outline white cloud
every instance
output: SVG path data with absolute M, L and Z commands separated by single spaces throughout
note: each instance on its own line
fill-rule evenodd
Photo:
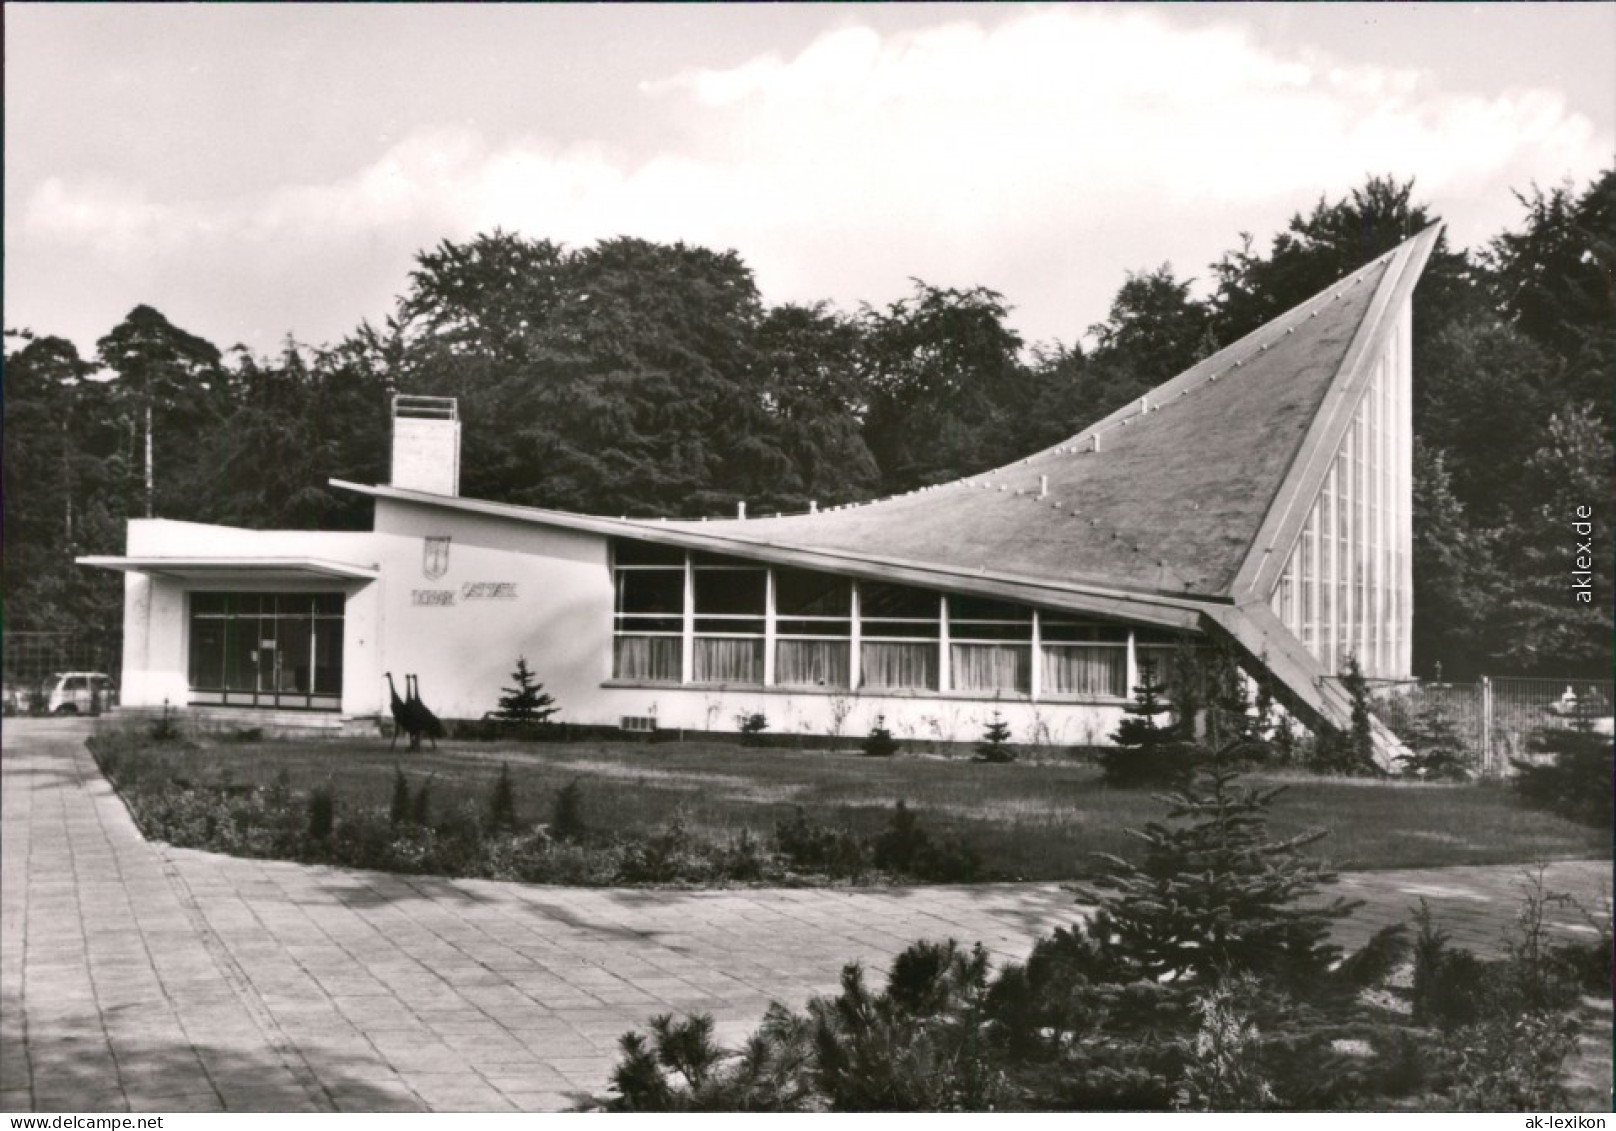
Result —
M 695 142 L 659 153 L 629 154 L 600 143 L 560 148 L 539 137 L 487 138 L 468 128 L 416 132 L 352 175 L 332 183 L 274 187 L 226 200 L 149 201 L 137 186 L 45 180 L 23 209 L 20 234 L 161 271 L 225 261 L 273 282 L 310 274 L 326 322 L 292 324 L 309 336 L 334 336 L 402 287 L 411 251 L 497 225 L 576 244 L 619 233 L 737 248 L 754 264 L 769 299 L 889 300 L 915 275 L 944 284 L 987 284 L 1006 291 L 1030 337 L 1073 336 L 1101 314 L 1125 267 L 1143 267 L 1190 247 L 1180 273 L 1194 274 L 1243 227 L 1261 231 L 1321 196 L 1338 196 L 1373 172 L 1417 177 L 1419 195 L 1454 220 L 1461 245 L 1515 220 L 1506 188 L 1590 176 L 1609 162 L 1612 143 L 1553 92 L 1525 90 L 1488 94 L 1439 89 L 1429 74 L 1339 61 L 1319 51 L 1280 57 L 1233 25 L 1186 31 L 1156 12 L 1086 7 L 1036 10 L 989 28 L 968 19 L 889 37 L 859 26 L 824 35 L 791 59 L 768 53 L 726 70 L 689 70 L 642 83 L 641 97 L 678 116 Z M 357 282 L 344 257 L 353 248 L 369 249 L 371 275 Z

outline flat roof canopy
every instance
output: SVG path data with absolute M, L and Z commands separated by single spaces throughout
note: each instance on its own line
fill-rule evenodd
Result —
M 310 557 L 245 556 L 221 558 L 148 556 L 84 556 L 76 559 L 77 564 L 189 581 L 265 584 L 291 581 L 302 582 L 314 580 L 371 581 L 380 575 L 376 568 Z

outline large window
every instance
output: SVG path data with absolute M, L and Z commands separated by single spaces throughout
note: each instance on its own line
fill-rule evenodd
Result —
M 1009 602 L 789 568 L 623 540 L 614 547 L 615 621 L 613 677 L 632 682 L 923 693 L 1063 699 L 1123 699 L 1128 695 L 1136 645 L 1140 656 L 1163 661 L 1172 653 L 1170 638 L 1115 622 L 1093 622 Z
M 768 580 L 768 568 L 740 560 L 698 555 L 693 558 L 694 636 L 694 681 L 704 683 L 763 684 Z
M 955 690 L 968 691 L 1030 693 L 1033 614 L 1029 607 L 965 596 L 950 596 L 948 600 L 951 684 Z
M 342 593 L 192 593 L 190 599 L 189 682 L 193 704 L 237 705 L 310 710 L 339 710 L 341 705 L 344 608 Z
M 852 586 L 850 580 L 832 575 L 780 568 L 774 572 L 776 629 L 775 683 L 782 686 L 848 688 L 851 680 Z
M 1046 614 L 1040 618 L 1042 692 L 1053 697 L 1125 697 L 1130 693 L 1127 684 L 1127 663 L 1130 634 L 1125 626 L 1100 625 Z
M 941 634 L 941 605 L 939 593 L 886 583 L 862 583 L 859 588 L 860 620 L 863 641 L 861 651 L 862 686 L 874 690 L 937 690 L 939 686 L 939 642 Z
M 1367 389 L 1335 454 L 1270 596 L 1272 610 L 1329 673 L 1340 673 L 1348 656 L 1356 656 L 1366 676 L 1406 676 L 1410 657 L 1409 628 L 1411 519 L 1408 512 L 1411 432 L 1406 351 L 1407 326 L 1401 323 L 1375 367 Z
M 627 541 L 616 543 L 614 677 L 621 679 L 679 682 L 682 677 L 686 568 L 684 551 L 650 544 Z

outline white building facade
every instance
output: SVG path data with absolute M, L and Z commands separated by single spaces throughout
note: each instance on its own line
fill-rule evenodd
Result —
M 479 718 L 492 710 L 522 655 L 570 722 L 633 729 L 733 731 L 747 715 L 764 714 L 771 733 L 862 736 L 881 718 L 900 737 L 970 742 L 997 712 L 1020 741 L 1104 746 L 1146 664 L 1162 669 L 1181 642 L 1213 639 L 1233 647 L 1303 721 L 1347 722 L 1338 676 L 1351 655 L 1373 679 L 1409 675 L 1411 606 L 1410 292 L 1437 235 L 1434 228 L 1062 444 L 1004 468 L 886 500 L 794 516 L 678 522 L 582 516 L 459 497 L 460 424 L 451 401 L 399 397 L 389 485 L 336 484 L 374 498 L 371 532 L 256 531 L 159 520 L 132 520 L 125 555 L 80 560 L 126 573 L 122 705 L 126 709 L 183 709 L 228 724 L 371 734 L 388 717 L 389 681 L 417 675 L 423 700 L 442 718 Z

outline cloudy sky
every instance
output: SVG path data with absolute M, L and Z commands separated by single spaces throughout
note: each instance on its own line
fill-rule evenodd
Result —
M 1246 230 L 1265 242 L 1293 214 L 1381 172 L 1407 179 L 1468 247 L 1521 219 L 1511 189 L 1586 182 L 1616 155 L 1616 5 L 1604 4 L 487 6 L 6 4 L 4 322 L 74 339 L 85 352 L 133 306 L 145 302 L 214 343 L 270 351 L 288 335 L 318 345 L 388 313 L 419 249 L 498 227 L 578 245 L 618 234 L 736 249 L 754 269 L 766 301 L 888 302 L 909 290 L 909 279 L 1002 291 L 1028 341 L 1073 341 L 1102 316 L 1126 271 L 1171 262 L 1182 276 L 1198 276 Z

